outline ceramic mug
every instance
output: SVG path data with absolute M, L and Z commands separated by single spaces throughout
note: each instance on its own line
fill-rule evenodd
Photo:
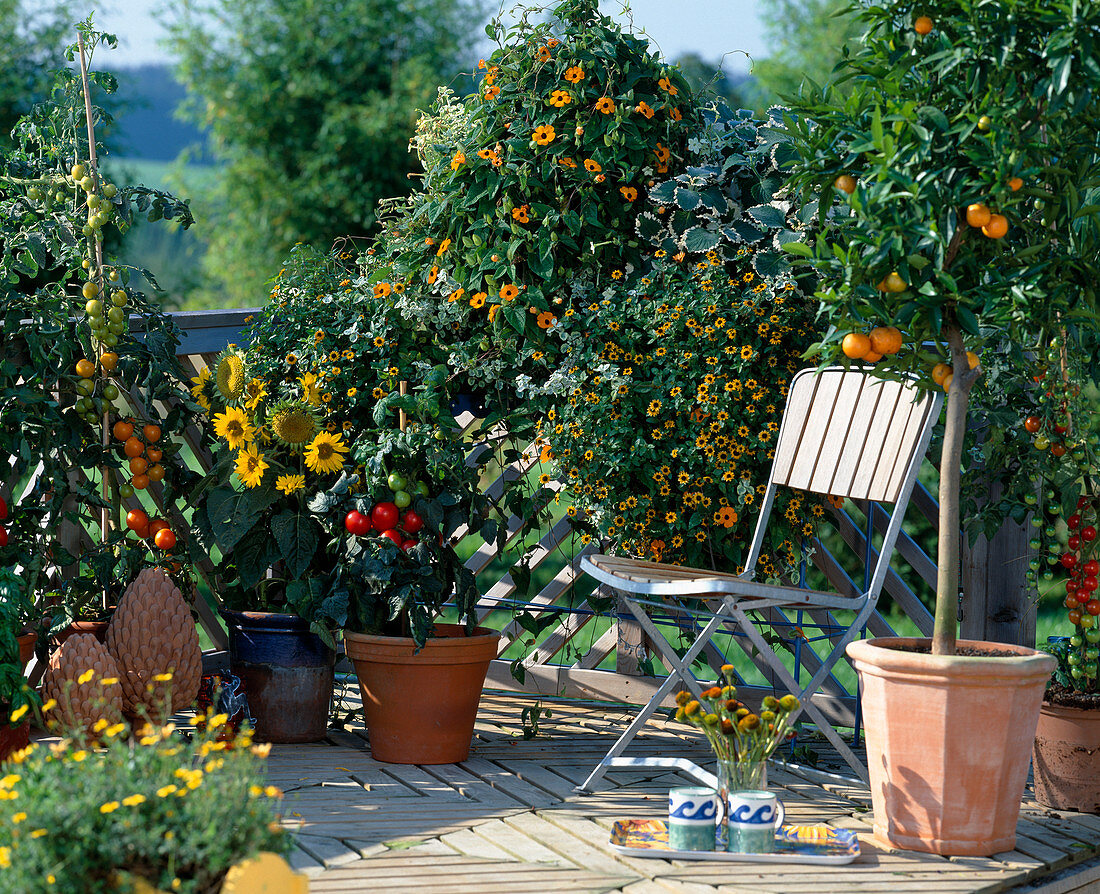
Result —
M 775 833 L 784 820 L 784 810 L 782 804 L 773 792 L 758 790 L 730 791 L 728 798 L 728 831 L 727 851 L 741 853 L 769 853 L 775 850 Z
M 670 850 L 715 850 L 716 822 L 718 814 L 718 798 L 714 789 L 703 787 L 681 787 L 671 789 L 669 794 L 668 840 Z

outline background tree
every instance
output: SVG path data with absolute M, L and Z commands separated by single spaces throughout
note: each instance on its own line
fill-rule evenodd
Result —
M 0 65 L 0 146 L 10 146 L 10 134 L 17 120 L 29 111 L 32 105 L 47 98 L 53 81 L 51 70 L 64 65 L 64 48 L 72 41 L 72 23 L 77 19 L 71 0 L 56 0 L 52 3 L 44 3 L 40 0 L 0 0 L 0 45 L 4 46 L 3 61 Z
M 180 59 L 179 76 L 193 97 L 184 113 L 209 130 L 215 153 L 223 164 L 221 181 L 208 200 L 207 219 L 215 223 L 204 263 L 221 307 L 258 303 L 262 284 L 293 243 L 330 244 L 338 236 L 366 234 L 374 224 L 377 199 L 409 192 L 408 173 L 416 163 L 407 150 L 419 108 L 426 108 L 434 97 L 437 82 L 453 79 L 462 64 L 472 64 L 475 24 L 485 20 L 481 0 L 418 0 L 401 4 L 382 0 L 351 0 L 336 4 L 304 0 L 173 0 L 169 45 Z

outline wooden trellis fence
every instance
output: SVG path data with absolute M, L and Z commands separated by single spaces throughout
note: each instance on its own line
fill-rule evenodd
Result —
M 649 667 L 646 645 L 637 624 L 616 612 L 596 613 L 589 600 L 593 584 L 578 568 L 581 556 L 599 550 L 596 542 L 581 545 L 567 517 L 561 517 L 533 543 L 516 544 L 522 525 L 514 518 L 509 528 L 509 546 L 523 546 L 534 578 L 545 581 L 536 594 L 520 599 L 508 563 L 518 560 L 518 548 L 501 557 L 493 546 L 476 539 L 469 543 L 468 567 L 477 574 L 483 595 L 478 616 L 503 618 L 501 656 L 490 669 L 489 686 L 643 704 L 661 683 L 663 667 Z M 889 521 L 887 507 L 859 505 L 863 518 L 840 509 L 835 512 L 832 550 L 819 540 L 814 544 L 813 563 L 840 593 L 859 593 L 865 567 L 876 558 L 874 543 Z M 184 335 L 178 359 L 189 376 L 197 375 L 228 343 L 242 343 L 250 310 L 178 313 L 174 316 Z M 901 534 L 895 560 L 908 564 L 912 573 L 903 575 L 891 568 L 883 591 L 925 636 L 931 633 L 932 616 L 914 588 L 935 587 L 935 563 L 909 534 Z M 792 670 L 809 675 L 820 665 L 814 643 L 839 634 L 845 620 L 826 610 L 789 615 L 774 609 L 765 614 L 777 636 L 789 643 Z M 831 723 L 852 728 L 857 716 L 856 692 L 833 675 L 816 696 Z M 774 692 L 766 666 L 756 660 L 747 641 L 731 635 L 724 651 L 741 649 L 747 658 L 736 663 L 748 669 L 738 690 L 748 700 Z M 216 646 L 224 649 L 227 639 L 214 609 L 202 599 L 195 600 L 202 627 Z M 539 450 L 532 445 L 525 457 L 488 486 L 499 494 L 505 477 L 527 474 L 539 464 Z M 937 503 L 927 490 L 918 485 L 909 510 L 935 525 Z M 211 456 L 203 449 L 199 431 L 191 429 L 182 434 L 203 472 L 210 468 Z M 658 623 L 672 641 L 693 619 L 670 610 Z M 145 495 L 182 531 L 188 526 L 162 501 L 163 489 L 151 484 Z M 895 635 L 886 615 L 875 613 L 868 625 L 869 635 Z M 72 551 L 90 533 L 71 529 L 60 532 Z M 705 656 L 715 669 L 732 657 L 714 645 Z M 196 569 L 217 594 L 212 568 L 207 561 Z M 466 426 L 475 422 L 468 413 L 457 421 Z M 132 509 L 140 505 L 136 496 L 123 504 Z M 565 495 L 563 482 L 554 486 Z

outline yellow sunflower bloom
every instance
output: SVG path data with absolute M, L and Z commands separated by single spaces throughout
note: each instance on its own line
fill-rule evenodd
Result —
M 288 496 L 304 488 L 305 484 L 305 479 L 303 475 L 291 474 L 287 474 L 278 477 L 276 481 L 276 488 Z
M 338 471 L 343 465 L 344 459 L 343 454 L 347 453 L 349 449 L 348 445 L 344 443 L 340 435 L 327 432 L 320 432 L 306 449 L 304 456 L 307 467 L 318 473 L 330 473 Z
M 249 444 L 238 453 L 235 470 L 238 477 L 246 487 L 251 488 L 258 486 L 262 480 L 264 472 L 269 466 L 264 455 L 259 453 L 259 447 L 254 444 Z
M 226 441 L 231 449 L 238 449 L 244 444 L 255 439 L 255 430 L 247 413 L 242 408 L 230 406 L 224 413 L 215 415 L 213 421 L 216 435 Z
M 298 380 L 303 390 L 303 396 L 310 405 L 319 405 L 321 402 L 320 393 L 316 386 L 317 377 L 313 372 L 308 372 L 302 376 Z

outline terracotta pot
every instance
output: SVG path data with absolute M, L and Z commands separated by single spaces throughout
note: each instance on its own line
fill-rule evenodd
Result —
M 260 741 L 279 743 L 298 743 L 319 741 L 325 737 L 328 724 L 328 713 L 333 691 L 335 655 L 309 628 L 309 622 L 296 615 L 265 612 L 239 612 L 222 609 L 221 614 L 227 624 L 231 673 L 240 677 L 254 723 L 255 738 Z
M 19 657 L 24 669 L 33 656 L 37 639 L 37 633 L 33 632 L 18 635 L 17 639 L 19 646 Z
M 55 648 L 60 647 L 70 636 L 81 634 L 91 634 L 102 644 L 106 644 L 106 635 L 110 620 L 94 620 L 74 621 L 55 635 L 54 640 Z
M 3 722 L 0 726 L 0 761 L 4 760 L 14 751 L 27 747 L 29 743 L 29 722 L 25 721 L 17 726 L 11 726 L 7 724 L 7 714 L 10 709 L 7 704 L 0 704 L 0 710 L 4 715 Z
M 1061 810 L 1073 810 L 1093 814 L 1100 813 L 1100 710 L 1060 706 L 1044 701 L 1041 706 L 1039 719 L 1034 742 L 1033 767 L 1035 797 L 1042 805 Z
M 437 624 L 434 637 L 416 654 L 412 638 L 375 636 L 344 631 L 347 656 L 353 661 L 361 689 L 372 756 L 380 761 L 403 764 L 441 764 L 462 762 L 468 757 L 480 696 L 490 662 L 497 656 L 500 640 L 499 633 L 478 627 L 473 636 L 466 637 L 462 625 Z
M 1014 849 L 1016 826 L 1040 704 L 1056 660 L 1052 656 L 1019 646 L 959 640 L 958 647 L 1014 652 L 1012 657 L 937 656 L 905 649 L 928 648 L 929 640 L 900 638 L 857 641 L 846 648 L 859 675 L 876 837 L 890 846 L 945 855 L 986 856 Z

